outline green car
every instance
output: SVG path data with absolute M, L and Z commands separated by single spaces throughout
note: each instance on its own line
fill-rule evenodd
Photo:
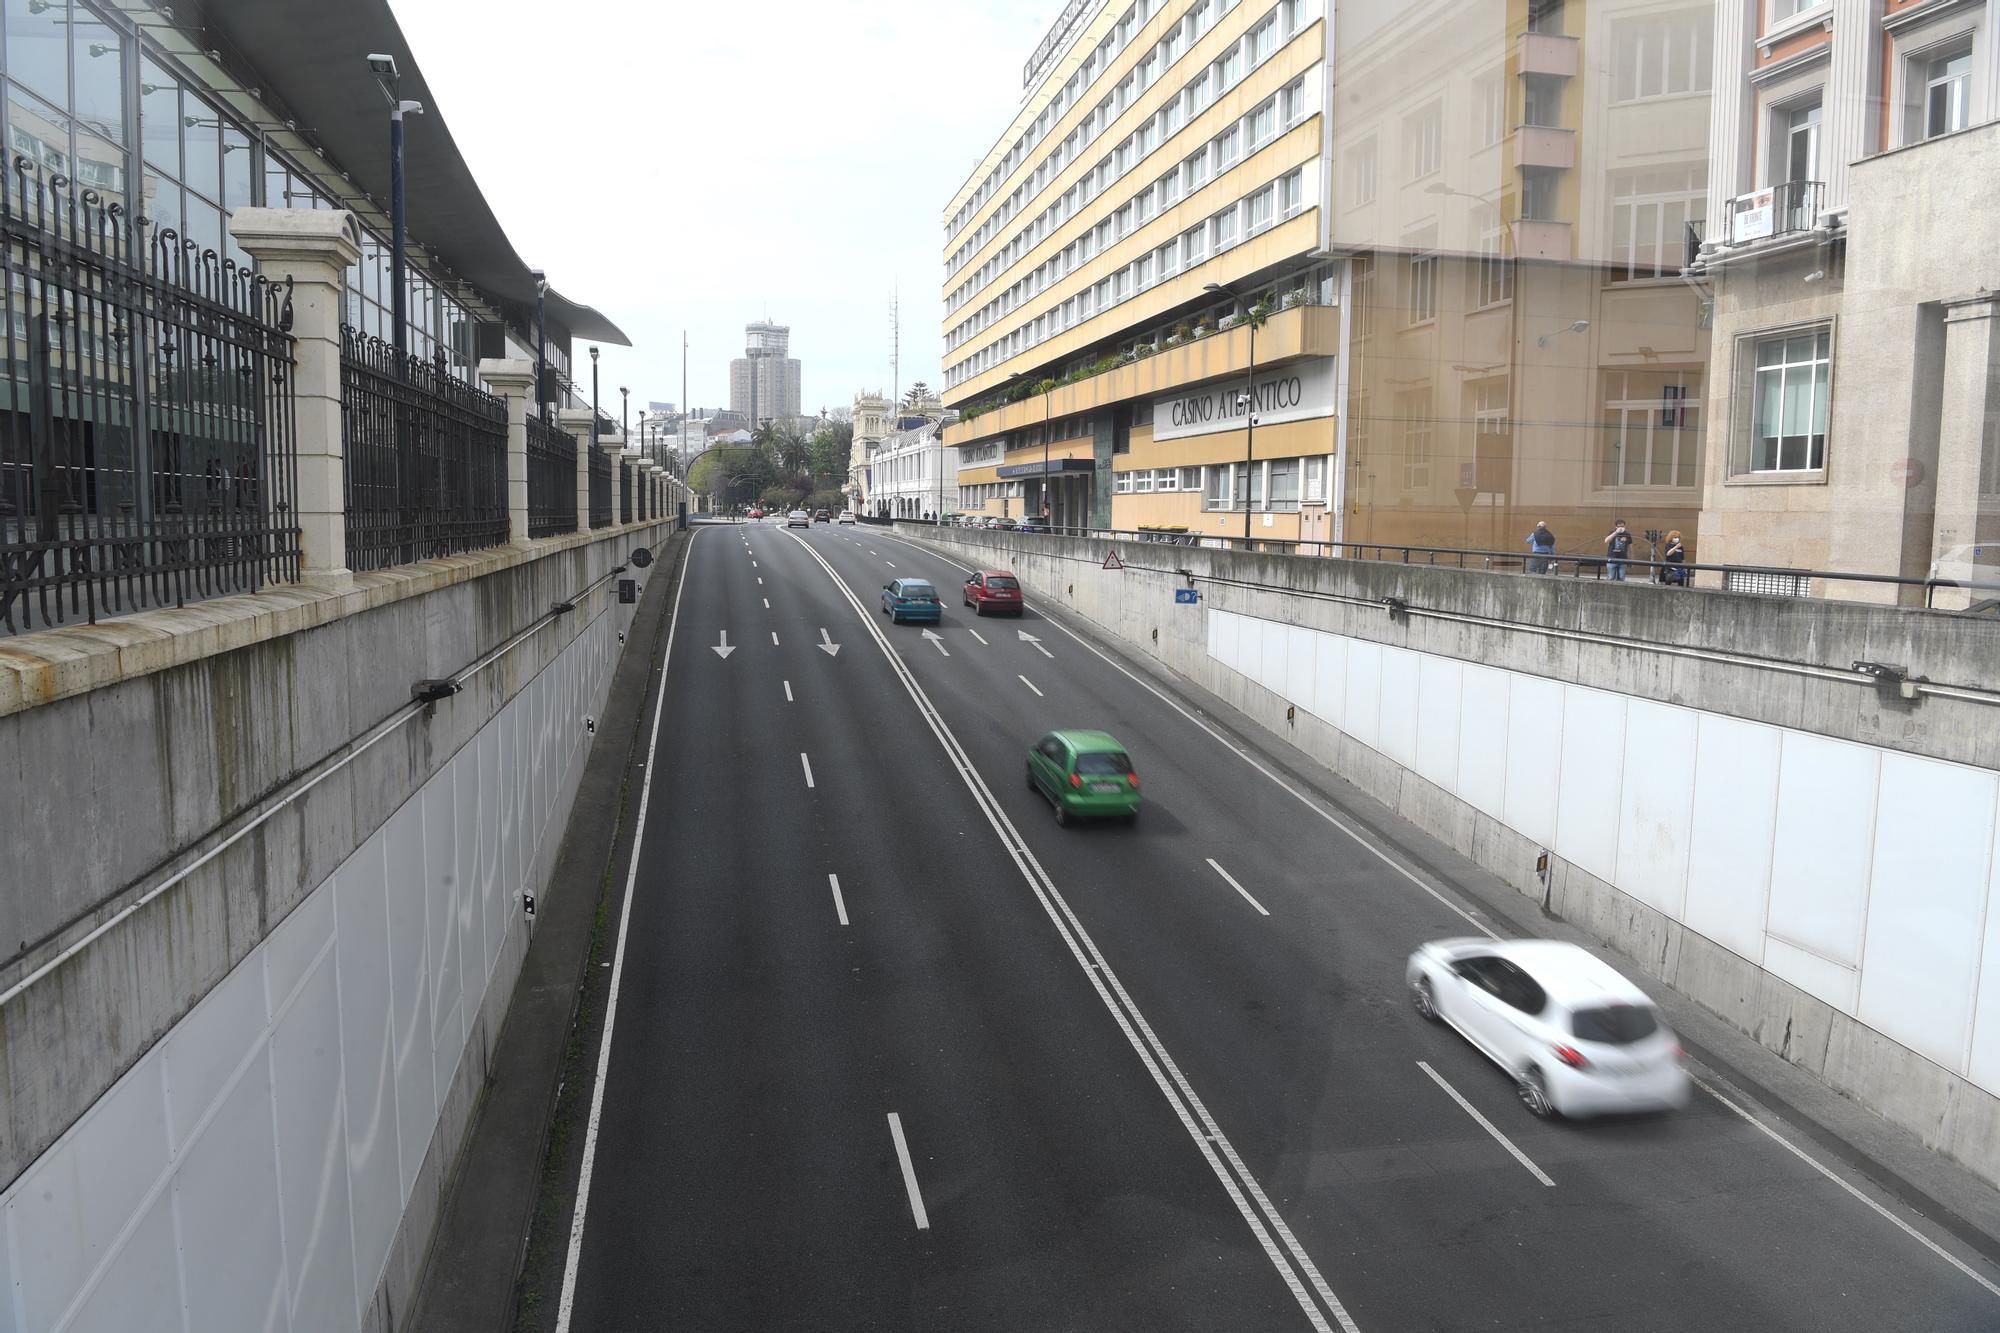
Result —
M 1046 733 L 1027 753 L 1027 785 L 1051 801 L 1057 823 L 1066 825 L 1072 817 L 1119 817 L 1134 823 L 1140 808 L 1139 777 L 1124 747 L 1107 733 L 1091 730 L 1063 730 Z

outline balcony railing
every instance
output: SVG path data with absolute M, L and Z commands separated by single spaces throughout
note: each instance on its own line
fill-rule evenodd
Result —
M 291 292 L 164 228 L 146 229 L 120 206 L 18 157 L 0 175 L 0 299 L 7 339 L 0 390 L 0 632 L 17 632 L 261 587 L 298 577 Z
M 1730 204 L 1728 244 L 1739 245 L 1812 229 L 1817 225 L 1825 188 L 1824 183 L 1817 181 L 1790 181 L 1736 197 Z
M 444 365 L 406 354 L 399 360 L 393 345 L 344 326 L 341 331 L 342 415 L 348 565 L 355 570 L 371 570 L 503 544 L 508 540 L 506 481 L 507 421 L 505 402 L 452 376 Z
M 543 422 L 539 415 L 530 415 L 527 422 L 529 537 L 539 538 L 574 532 L 576 528 L 576 441 L 571 435 Z

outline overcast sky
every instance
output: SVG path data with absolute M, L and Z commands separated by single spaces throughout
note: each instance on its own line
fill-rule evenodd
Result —
M 567 296 L 605 311 L 635 344 L 603 351 L 602 394 L 614 414 L 620 383 L 633 389 L 633 401 L 681 401 L 680 330 L 688 329 L 688 398 L 697 406 L 726 406 L 728 360 L 742 354 L 744 324 L 765 317 L 791 326 L 791 353 L 803 362 L 805 412 L 847 404 L 859 389 L 891 387 L 889 310 L 892 288 L 901 285 L 901 383 L 940 382 L 942 209 L 1019 105 L 1020 71 L 1062 0 L 820 0 L 696 3 L 691 0 L 489 0 L 471 13 L 460 0 L 391 0 L 444 119 L 518 252 Z M 588 385 L 587 349 L 577 344 L 578 382 Z

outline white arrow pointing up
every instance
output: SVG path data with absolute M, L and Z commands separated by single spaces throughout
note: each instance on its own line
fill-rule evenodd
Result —
M 934 643 L 942 655 L 950 657 L 949 650 L 945 647 L 941 636 L 926 628 L 923 632 L 924 638 Z
M 1041 644 L 1038 638 L 1024 630 L 1018 631 L 1020 640 L 1027 642 L 1032 645 L 1044 656 L 1052 659 L 1053 655 L 1045 648 Z
M 822 643 L 818 647 L 830 656 L 836 656 L 841 646 L 832 642 L 827 629 L 822 626 Z
M 711 645 L 712 650 L 725 660 L 736 649 L 728 643 L 726 630 L 721 630 L 720 635 L 720 641 L 718 645 Z

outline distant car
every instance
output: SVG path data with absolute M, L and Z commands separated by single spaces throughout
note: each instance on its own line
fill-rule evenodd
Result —
M 842 510 L 838 517 L 837 522 L 843 524 L 855 524 L 857 520 L 856 516 L 852 510 Z
M 1533 1115 L 1577 1117 L 1683 1107 L 1689 1099 L 1690 1086 L 1680 1045 L 1646 995 L 1617 971 L 1578 946 L 1558 941 L 1455 938 L 1424 944 L 1408 960 L 1405 979 L 1419 1015 L 1454 1027 L 1513 1078 L 1521 1104 Z
M 765 511 L 760 508 L 752 508 L 747 511 L 746 517 L 753 520 L 761 519 L 765 517 Z
M 1041 520 L 1036 518 L 1024 518 L 1014 525 L 1014 530 L 1023 533 L 1046 533 L 1050 531 L 1049 526 Z
M 826 522 L 830 521 L 830 515 L 828 509 L 822 508 L 815 511 L 813 515 L 813 521 L 820 522 Z
M 1940 553 L 1930 566 L 1929 581 L 1934 585 L 1964 587 L 1975 591 L 1974 601 L 2000 596 L 2000 542 L 1976 545 L 1961 545 Z
M 1060 730 L 1047 733 L 1027 752 L 1027 786 L 1051 801 L 1057 824 L 1066 824 L 1074 817 L 1116 817 L 1134 823 L 1140 810 L 1139 776 L 1127 752 L 1111 735 L 1096 730 Z
M 1009 570 L 985 570 L 974 573 L 963 588 L 964 604 L 974 609 L 976 615 L 985 615 L 989 610 L 999 613 L 1010 613 L 1019 617 L 1024 611 L 1023 595 L 1018 580 Z
M 881 598 L 881 609 L 892 618 L 893 623 L 912 622 L 939 623 L 942 615 L 942 603 L 933 585 L 923 579 L 899 579 L 884 585 Z
M 807 512 L 801 509 L 794 509 L 787 514 L 786 527 L 810 527 L 811 519 Z

